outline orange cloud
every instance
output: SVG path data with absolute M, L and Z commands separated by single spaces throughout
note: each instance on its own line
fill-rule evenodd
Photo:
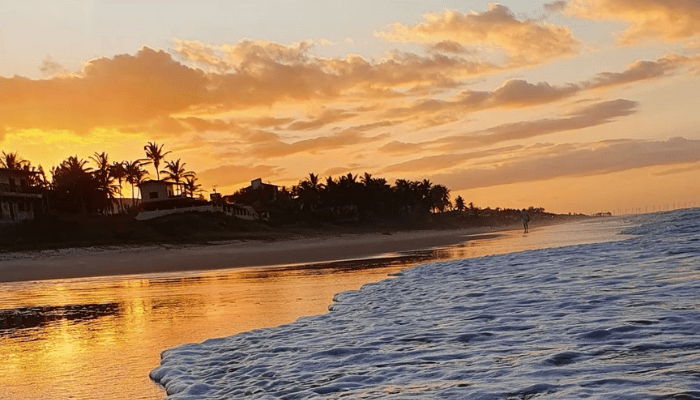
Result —
M 304 121 L 297 121 L 292 123 L 285 128 L 288 130 L 314 130 L 325 126 L 329 124 L 336 123 L 358 115 L 356 113 L 348 112 L 344 110 L 334 109 L 329 110 L 326 110 L 320 115 L 310 120 Z
M 466 54 L 470 53 L 466 47 L 461 44 L 454 41 L 447 40 L 443 40 L 430 46 L 429 51 L 433 52 L 437 52 L 459 54 Z
M 392 141 L 380 147 L 378 150 L 383 153 L 398 155 L 415 153 L 423 150 L 423 145 L 419 143 L 408 143 L 397 141 Z
M 271 42 L 243 40 L 234 45 L 213 46 L 193 41 L 179 41 L 175 52 L 187 62 L 192 62 L 215 71 L 209 75 L 214 99 L 220 107 L 234 109 L 261 105 L 266 106 L 284 101 L 329 100 L 342 97 L 346 99 L 371 97 L 378 98 L 388 98 L 402 96 L 402 92 L 421 88 L 433 91 L 456 86 L 457 79 L 492 72 L 499 68 L 489 63 L 436 54 L 423 56 L 410 53 L 392 52 L 384 60 L 370 61 L 358 55 L 349 55 L 344 58 L 322 58 L 314 56 L 310 53 L 312 42 L 305 42 L 286 46 Z
M 425 121 L 424 126 L 433 126 L 454 121 L 456 115 L 489 109 L 504 108 L 523 108 L 553 103 L 573 97 L 587 90 L 608 88 L 657 79 L 676 74 L 688 68 L 695 72 L 700 64 L 700 56 L 690 57 L 673 54 L 668 54 L 654 61 L 637 61 L 628 65 L 623 72 L 601 72 L 593 79 L 576 84 L 569 84 L 561 86 L 553 86 L 545 82 L 534 84 L 518 79 L 508 80 L 492 91 L 480 91 L 466 90 L 449 100 L 421 99 L 409 106 L 390 109 L 384 113 L 384 117 L 400 119 L 421 119 Z
M 623 99 L 618 99 L 598 103 L 579 109 L 560 118 L 546 119 L 505 124 L 480 131 L 454 136 L 450 136 L 432 141 L 430 145 L 438 145 L 437 149 L 446 150 L 452 150 L 458 148 L 472 148 L 482 146 L 492 145 L 506 141 L 527 139 L 549 134 L 577 130 L 600 125 L 611 122 L 620 117 L 631 115 L 637 112 L 638 103 Z
M 664 141 L 623 140 L 573 145 L 554 145 L 547 149 L 540 148 L 532 155 L 525 154 L 512 161 L 500 163 L 497 168 L 466 168 L 432 176 L 433 180 L 442 182 L 453 190 L 471 189 L 523 182 L 537 181 L 565 177 L 577 177 L 604 174 L 660 165 L 677 165 L 700 162 L 700 140 L 695 140 L 680 138 L 674 138 Z
M 16 76 L 11 78 L 0 78 L 0 120 L 9 130 L 35 128 L 50 130 L 67 129 L 83 134 L 96 127 L 128 126 L 145 123 L 153 119 L 184 111 L 197 104 L 206 103 L 207 93 L 206 87 L 207 79 L 201 71 L 186 67 L 174 61 L 169 54 L 144 47 L 135 56 L 127 55 L 96 59 L 87 63 L 80 74 L 68 76 L 64 75 L 47 80 L 33 80 Z
M 424 15 L 422 22 L 412 26 L 408 26 L 398 22 L 393 24 L 390 31 L 376 32 L 377 36 L 389 41 L 427 44 L 435 47 L 444 42 L 452 43 L 463 46 L 486 46 L 501 49 L 507 56 L 509 65 L 533 65 L 559 58 L 572 56 L 578 52 L 579 43 L 568 28 L 540 21 L 527 20 L 521 21 L 514 16 L 507 7 L 492 2 L 484 13 L 464 13 L 452 10 L 446 10 L 441 13 L 429 13 Z
M 644 39 L 660 39 L 666 41 L 678 41 L 700 36 L 700 3 L 695 0 L 570 0 L 564 10 L 567 14 L 594 20 L 623 20 L 631 25 L 619 36 L 620 43 L 626 45 L 634 44 Z
M 454 168 L 459 166 L 465 162 L 504 154 L 508 154 L 521 149 L 524 146 L 511 146 L 466 153 L 451 153 L 428 156 L 391 165 L 383 168 L 382 172 L 407 172 L 428 171 L 432 172 L 442 170 Z
M 467 90 L 461 93 L 451 100 L 438 100 L 434 99 L 420 100 L 411 106 L 407 107 L 391 109 L 386 112 L 386 117 L 397 118 L 413 117 L 446 111 L 463 113 L 503 107 L 509 108 L 528 107 L 554 102 L 575 95 L 581 89 L 575 85 L 569 85 L 562 87 L 555 87 L 543 82 L 536 84 L 531 84 L 522 80 L 509 80 L 492 92 Z
M 594 80 L 581 85 L 586 88 L 604 88 L 655 79 L 670 75 L 686 67 L 697 68 L 700 63 L 700 56 L 690 57 L 670 53 L 654 61 L 636 61 L 628 65 L 624 71 L 619 73 L 604 72 L 599 74 Z
M 10 78 L 0 77 L 0 119 L 3 129 L 9 131 L 36 128 L 46 130 L 68 130 L 84 134 L 95 128 L 110 128 L 125 132 L 148 132 L 161 128 L 171 133 L 179 133 L 188 125 L 168 119 L 184 115 L 218 115 L 261 106 L 268 107 L 281 103 L 295 106 L 304 101 L 372 101 L 405 96 L 409 93 L 430 93 L 457 86 L 460 78 L 495 70 L 491 64 L 436 54 L 425 56 L 396 52 L 381 60 L 373 62 L 356 55 L 339 58 L 319 58 L 309 54 L 309 42 L 287 46 L 268 42 L 243 41 L 235 45 L 214 47 L 192 42 L 180 42 L 177 52 L 185 59 L 181 63 L 164 51 L 144 47 L 135 55 L 118 55 L 111 58 L 100 58 L 88 61 L 79 73 L 65 74 L 47 79 L 34 80 L 17 76 Z M 289 129 L 312 129 L 324 126 L 324 118 L 331 120 L 328 114 L 313 121 L 290 122 Z M 46 63 L 45 70 L 55 67 Z M 194 63 L 204 69 L 193 68 Z
M 334 134 L 299 140 L 289 143 L 284 141 L 278 137 L 256 143 L 248 150 L 250 155 L 261 158 L 267 158 L 280 157 L 303 152 L 313 153 L 326 151 L 335 150 L 361 144 L 367 144 L 381 140 L 386 139 L 389 134 L 383 134 L 372 136 L 365 136 L 360 129 L 347 129 Z

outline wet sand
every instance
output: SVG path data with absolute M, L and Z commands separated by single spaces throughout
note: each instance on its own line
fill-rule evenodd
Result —
M 152 268 L 167 262 L 177 262 L 181 271 L 129 275 L 0 283 L 0 310 L 15 314 L 29 314 L 29 320 L 20 319 L 18 326 L 0 330 L 0 359 L 5 360 L 0 378 L 0 398 L 15 400 L 37 400 L 49 398 L 108 398 L 118 400 L 156 400 L 165 397 L 163 389 L 149 379 L 149 372 L 158 366 L 162 350 L 185 344 L 293 322 L 301 317 L 324 314 L 336 293 L 357 289 L 366 284 L 386 279 L 395 272 L 426 262 L 477 257 L 543 248 L 612 240 L 621 229 L 613 220 L 601 221 L 607 228 L 600 227 L 598 223 L 578 223 L 534 228 L 526 236 L 521 229 L 491 233 L 487 230 L 406 232 L 389 235 L 349 235 L 268 243 L 254 242 L 176 249 L 153 248 L 111 249 L 78 249 L 49 252 L 1 254 L 0 268 L 3 278 L 32 276 L 49 271 L 55 275 L 93 272 L 102 275 L 130 270 L 122 266 L 131 261 Z M 213 261 L 236 259 L 245 252 L 256 261 L 286 256 L 296 260 L 315 259 L 319 263 L 279 266 L 243 267 L 196 272 L 191 270 L 219 266 Z M 350 262 L 323 262 L 323 258 L 341 256 L 357 260 Z M 375 255 L 401 249 L 408 251 L 394 254 Z M 433 245 L 433 250 L 415 251 Z M 374 258 L 362 260 L 360 253 Z
M 425 249 L 451 245 L 494 234 L 494 228 L 483 227 L 457 230 L 439 230 L 403 231 L 394 233 L 350 234 L 265 242 L 261 241 L 237 241 L 204 246 L 181 246 L 167 245 L 159 246 L 69 249 L 0 254 L 0 282 L 10 282 L 126 275 L 186 271 L 201 271 L 230 268 L 310 263 L 365 258 L 391 253 Z M 500 232 L 518 228 L 513 226 L 497 228 Z

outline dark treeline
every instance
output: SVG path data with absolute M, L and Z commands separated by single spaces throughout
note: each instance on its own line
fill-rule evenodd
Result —
M 131 161 L 112 161 L 106 153 L 95 153 L 86 160 L 72 155 L 50 169 L 48 178 L 41 166 L 36 167 L 16 153 L 0 152 L 0 168 L 18 171 L 9 183 L 3 183 L 0 191 L 39 193 L 43 196 L 26 196 L 33 199 L 34 220 L 19 224 L 0 224 L 0 249 L 18 250 L 134 243 L 206 243 L 223 240 L 245 240 L 289 238 L 327 229 L 343 232 L 381 229 L 385 233 L 398 229 L 446 229 L 481 226 L 501 226 L 519 224 L 520 209 L 480 208 L 458 196 L 452 201 L 448 187 L 426 180 L 397 179 L 391 184 L 384 178 L 365 173 L 360 176 L 352 174 L 324 178 L 312 173 L 288 189 L 257 181 L 229 196 L 213 195 L 212 209 L 241 211 L 241 205 L 250 206 L 256 211 L 259 221 L 240 219 L 237 214 L 198 212 L 178 213 L 145 220 L 134 218 L 144 205 L 138 204 L 137 186 L 148 179 L 167 180 L 176 185 L 176 198 L 167 201 L 185 206 L 197 203 L 205 204 L 195 173 L 186 169 L 180 159 L 166 159 L 170 154 L 154 141 L 144 146 L 145 158 Z M 546 213 L 540 208 L 529 207 L 531 221 L 562 220 L 562 216 Z
M 428 215 L 432 212 L 441 212 L 451 209 L 450 190 L 445 186 L 433 183 L 428 180 L 414 181 L 399 178 L 392 187 L 385 179 L 366 173 L 360 177 L 349 173 L 336 178 L 330 176 L 323 180 L 317 175 L 312 173 L 290 189 L 283 187 L 273 195 L 264 188 L 254 189 L 250 187 L 239 190 L 230 197 L 233 202 L 267 208 L 289 217 L 296 216 L 303 219 L 324 220 L 333 222 L 354 221 L 371 222 L 392 220 L 397 221 L 410 220 Z M 464 202 L 459 196 L 457 202 Z
M 151 175 L 145 168 L 149 163 L 154 166 L 157 180 L 162 173 L 165 179 L 174 182 L 186 196 L 194 197 L 199 191 L 200 185 L 196 183 L 196 173 L 186 170 L 180 159 L 169 161 L 164 160 L 165 156 L 171 152 L 163 152 L 163 146 L 151 141 L 144 148 L 146 158 L 123 161 L 111 161 L 107 153 L 95 153 L 87 159 L 71 156 L 50 169 L 50 179 L 41 166 L 32 166 L 31 162 L 21 157 L 17 152 L 9 153 L 2 151 L 0 158 L 0 168 L 25 171 L 28 177 L 28 190 L 34 190 L 43 192 L 43 210 L 66 213 L 97 213 L 105 215 L 128 212 L 137 202 L 136 187 Z M 131 188 L 131 202 L 124 201 L 122 187 L 128 184 Z M 162 163 L 164 168 L 159 170 Z
M 454 210 L 459 212 L 458 218 L 502 220 L 516 220 L 519 210 L 480 208 L 471 203 L 466 205 L 461 195 L 451 201 L 449 188 L 426 179 L 418 181 L 397 178 L 392 186 L 386 179 L 366 173 L 360 176 L 349 173 L 336 178 L 331 176 L 324 178 L 312 173 L 289 188 L 264 184 L 256 189 L 251 186 L 219 199 L 227 202 L 248 205 L 271 216 L 271 220 L 281 223 L 303 221 L 338 223 L 424 222 L 432 215 Z M 175 184 L 179 195 L 204 201 L 195 172 L 187 170 L 181 159 L 165 160 L 171 152 L 154 142 L 148 142 L 144 147 L 145 158 L 128 161 L 111 161 L 106 152 L 95 153 L 87 159 L 71 156 L 50 169 L 50 180 L 41 166 L 36 167 L 16 153 L 1 152 L 0 168 L 26 171 L 29 182 L 27 190 L 37 190 L 42 192 L 43 211 L 71 214 L 125 214 L 138 212 L 137 186 L 151 176 L 145 166 L 152 165 L 157 181 L 162 178 Z M 131 188 L 130 199 L 124 196 L 123 187 Z M 542 214 L 544 209 L 530 207 L 531 212 Z

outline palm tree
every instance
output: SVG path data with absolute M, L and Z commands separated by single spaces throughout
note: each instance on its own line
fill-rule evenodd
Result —
M 429 212 L 433 207 L 433 202 L 431 198 L 431 193 L 433 186 L 432 181 L 431 183 L 429 179 L 425 179 L 421 182 L 417 182 L 416 187 L 417 193 L 420 199 L 420 203 L 422 207 L 425 212 Z
M 118 189 L 120 201 L 119 202 L 119 207 L 122 212 L 124 211 L 122 188 L 122 183 L 125 179 L 127 175 L 126 174 L 126 170 L 123 162 L 114 161 L 109 167 L 109 172 L 112 177 L 117 180 L 118 184 Z
M 457 209 L 457 210 L 461 212 L 462 211 L 465 209 L 465 205 L 464 200 L 460 194 L 455 200 L 455 206 Z
M 151 160 L 155 168 L 157 176 L 157 180 L 160 180 L 159 175 L 159 166 L 161 162 L 166 155 L 170 153 L 170 151 L 163 153 L 162 151 L 163 145 L 159 145 L 155 142 L 148 142 L 144 147 L 146 154 L 147 158 Z
M 52 168 L 52 187 L 60 207 L 73 211 L 90 212 L 102 209 L 101 204 L 101 198 L 103 194 L 100 190 L 96 177 L 92 174 L 92 168 L 88 167 L 86 160 L 80 159 L 76 156 L 71 156 L 56 167 Z
M 197 179 L 196 175 L 190 175 L 185 177 L 185 182 L 183 188 L 185 195 L 190 197 L 194 197 L 195 193 L 201 192 L 201 185 L 196 183 Z
M 26 164 L 22 170 L 26 171 L 30 173 L 29 178 L 29 186 L 35 187 L 48 188 L 50 183 L 47 181 L 45 173 L 43 168 L 40 164 L 37 168 L 28 164 Z
M 310 173 L 308 177 L 298 183 L 300 184 L 296 188 L 297 195 L 302 204 L 302 210 L 314 210 L 318 204 L 320 191 L 324 188 L 324 184 L 320 183 L 318 175 Z
M 438 184 L 433 186 L 430 191 L 431 208 L 443 212 L 449 207 L 451 207 L 450 194 L 450 190 L 446 187 L 442 185 Z
M 345 206 L 357 206 L 360 201 L 361 195 L 362 185 L 357 180 L 358 175 L 353 175 L 351 172 L 346 175 L 340 177 L 338 181 L 339 189 L 341 200 L 341 204 Z
M 95 152 L 93 156 L 89 157 L 97 164 L 97 169 L 93 171 L 93 175 L 98 184 L 98 188 L 102 194 L 102 209 L 105 214 L 112 211 L 112 205 L 117 191 L 119 187 L 114 184 L 115 177 L 112 173 L 113 169 L 112 164 L 110 164 L 108 155 L 104 152 L 100 153 Z
M 144 161 L 140 160 L 136 160 L 131 162 L 127 161 L 124 162 L 124 167 L 126 175 L 126 181 L 131 184 L 132 204 L 135 202 L 135 194 L 134 185 L 140 184 L 148 173 L 143 169 Z
M 92 168 L 87 166 L 88 162 L 87 160 L 80 159 L 76 156 L 70 156 L 65 160 L 58 166 L 69 172 L 90 173 L 92 172 Z
M 22 170 L 26 166 L 30 165 L 29 161 L 25 160 L 19 156 L 17 152 L 11 153 L 6 153 L 4 150 L 0 159 L 0 167 L 12 170 Z
M 186 171 L 184 167 L 186 163 L 180 163 L 180 158 L 175 161 L 166 162 L 166 166 L 164 170 L 159 171 L 167 175 L 166 179 L 173 180 L 180 191 L 180 183 L 183 179 L 187 177 L 197 175 L 192 171 Z

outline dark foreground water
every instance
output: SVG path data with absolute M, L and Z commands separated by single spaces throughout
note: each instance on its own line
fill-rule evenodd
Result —
M 498 237 L 468 241 L 463 244 L 446 248 L 389 255 L 369 260 L 334 263 L 200 272 L 8 283 L 0 284 L 0 399 L 19 400 L 59 399 L 161 399 L 166 396 L 164 389 L 149 379 L 149 372 L 159 365 L 162 351 L 176 346 L 294 322 L 298 317 L 325 314 L 335 293 L 358 289 L 364 284 L 386 279 L 388 275 L 417 264 L 438 260 L 461 259 L 539 248 L 545 248 L 623 239 L 617 233 L 630 223 L 619 219 L 598 219 L 584 222 L 546 227 L 534 226 L 530 233 L 510 232 Z M 345 340 L 341 333 L 323 339 L 331 350 Z M 403 298 L 397 297 L 384 306 L 398 306 Z M 333 379 L 333 373 L 326 374 L 319 368 L 322 379 Z M 246 387 L 256 392 L 258 383 Z M 210 366 L 214 375 L 222 371 Z M 283 333 L 294 326 L 280 328 Z M 300 346 L 307 346 L 305 339 L 300 341 Z M 425 301 L 432 303 L 431 297 L 426 295 Z M 342 330 L 343 324 L 333 325 Z M 228 362 L 224 356 L 221 366 Z
M 171 399 L 281 398 L 286 399 L 329 398 L 372 399 L 398 398 L 501 399 L 587 398 L 600 399 L 700 399 L 700 209 L 634 217 L 627 234 L 634 236 L 622 241 L 574 246 L 428 264 L 400 272 L 396 278 L 364 286 L 361 290 L 338 294 L 328 314 L 301 319 L 291 324 L 188 345 L 166 351 L 160 367 L 154 370 L 151 376 L 166 387 Z

